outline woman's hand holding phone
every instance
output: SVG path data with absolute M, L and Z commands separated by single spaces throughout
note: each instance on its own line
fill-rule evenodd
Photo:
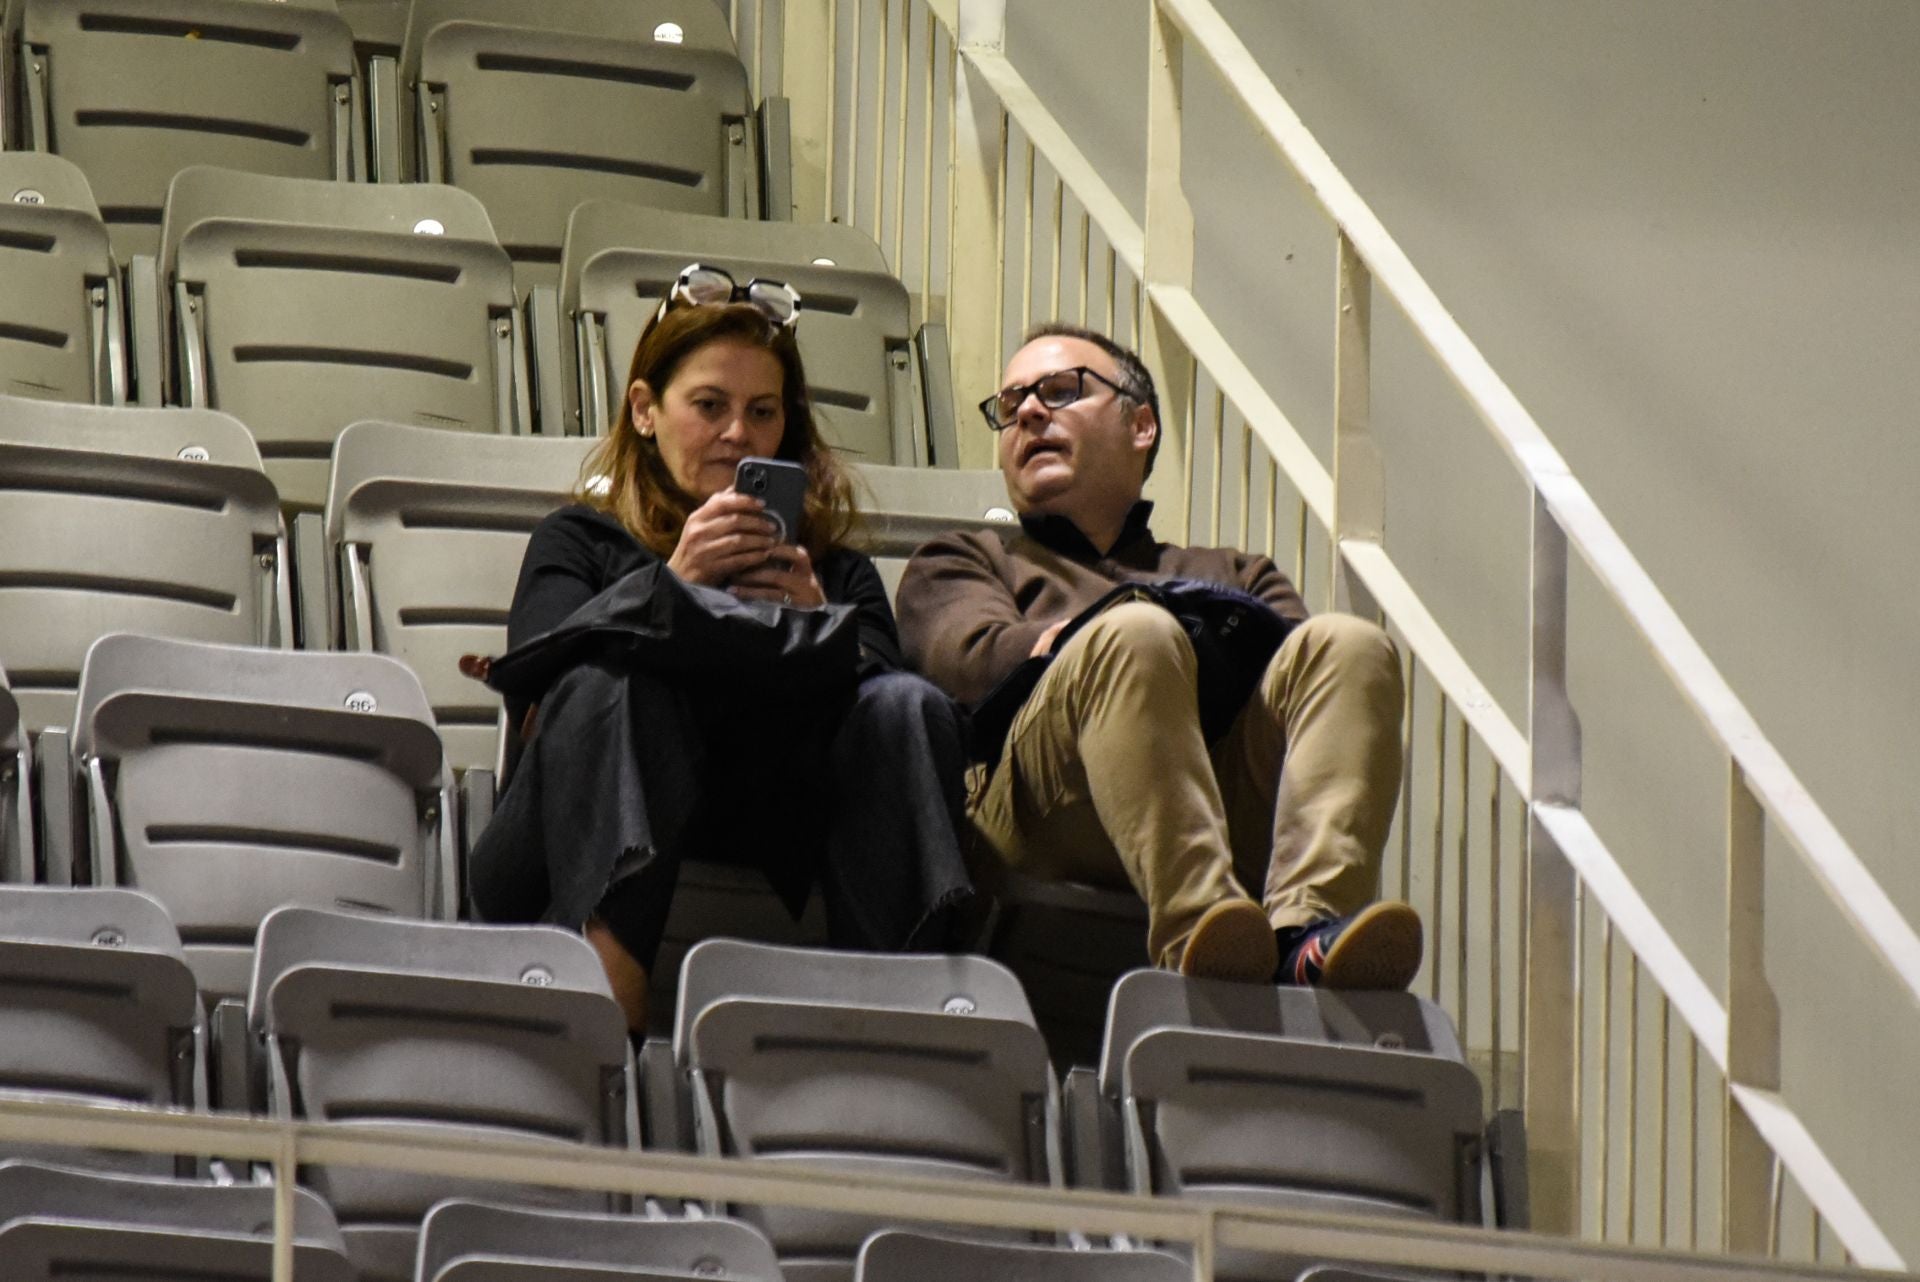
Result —
M 766 600 L 799 608 L 814 608 L 825 604 L 825 597 L 805 549 L 796 545 L 779 545 L 761 565 L 736 575 L 728 586 L 730 591 L 742 599 Z
M 766 562 L 777 546 L 772 524 L 763 513 L 764 504 L 757 498 L 730 490 L 716 493 L 688 517 L 677 546 L 668 561 L 669 568 L 684 581 L 719 587 L 727 587 L 735 577 Z

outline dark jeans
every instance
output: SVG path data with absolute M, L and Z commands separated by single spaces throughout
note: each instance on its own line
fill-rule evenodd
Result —
M 834 946 L 867 950 L 942 950 L 963 945 L 972 892 L 960 850 L 965 758 L 958 712 L 948 698 L 919 676 L 890 672 L 865 679 L 835 725 L 816 710 L 689 691 L 652 676 L 588 664 L 561 677 L 542 702 L 538 729 L 489 827 L 469 856 L 468 879 L 474 914 L 486 922 L 546 921 L 577 928 L 597 913 L 636 960 L 653 965 L 683 858 L 759 866 L 795 912 L 817 883 Z

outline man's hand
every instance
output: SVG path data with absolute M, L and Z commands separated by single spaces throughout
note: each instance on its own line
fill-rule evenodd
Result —
M 1036 640 L 1030 652 L 1030 657 L 1044 656 L 1050 653 L 1059 635 L 1070 620 L 1061 619 L 1048 626 Z

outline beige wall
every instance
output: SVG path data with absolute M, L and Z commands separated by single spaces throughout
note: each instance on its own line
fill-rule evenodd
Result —
M 1920 538 L 1920 153 L 1920 5 L 1904 0 L 1606 0 L 1216 0 L 1271 75 L 1544 427 L 1796 771 L 1911 919 L 1920 917 L 1920 682 L 1913 676 L 1920 603 L 1904 577 Z M 1376 411 L 1389 462 L 1389 546 L 1511 714 L 1523 718 L 1528 496 L 1384 300 L 1377 301 Z M 1708 979 L 1719 983 L 1721 761 L 1590 581 L 1576 579 L 1574 685 L 1587 737 L 1587 803 L 1596 823 Z M 1328 456 L 1333 237 L 1206 69 L 1189 65 L 1186 182 L 1197 220 L 1197 291 L 1273 396 Z M 1835 940 L 1842 926 L 1786 858 L 1770 869 L 1771 974 L 1786 1006 L 1788 1087 L 1883 1211 L 1910 1202 L 1920 1141 L 1903 1069 L 1920 1050 L 1914 1009 Z M 1147 6 L 1137 0 L 1009 0 L 1009 48 L 1015 63 L 1138 214 L 1143 207 Z M 1887 1224 L 1920 1259 L 1920 1231 L 1896 1214 Z M 1834 1093 L 1820 1084 L 1865 1066 L 1859 1091 Z

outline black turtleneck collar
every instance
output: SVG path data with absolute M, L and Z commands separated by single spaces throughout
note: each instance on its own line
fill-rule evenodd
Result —
M 1149 521 L 1153 507 L 1152 501 L 1138 500 L 1130 509 L 1118 538 L 1110 550 L 1097 549 L 1075 523 L 1064 515 L 1021 515 L 1020 522 L 1027 535 L 1049 549 L 1078 560 L 1097 561 L 1117 555 L 1136 541 L 1150 538 Z

